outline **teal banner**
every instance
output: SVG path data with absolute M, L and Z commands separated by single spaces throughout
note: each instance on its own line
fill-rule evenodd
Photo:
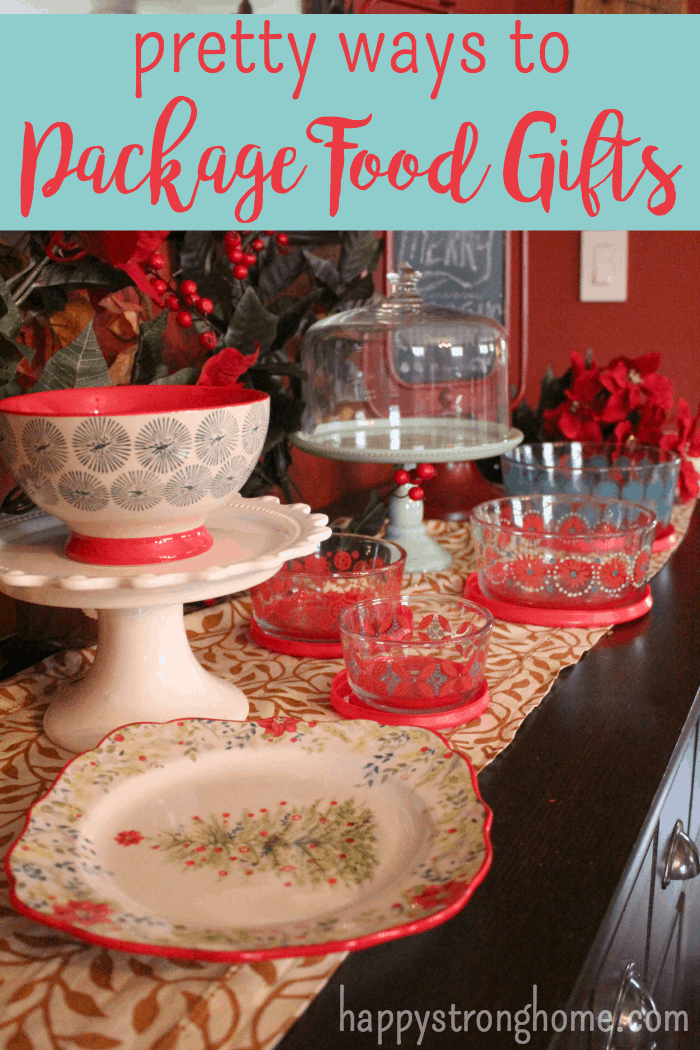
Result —
M 540 229 L 699 229 L 700 142 L 695 109 L 700 93 L 700 17 L 633 18 L 624 16 L 249 16 L 200 14 L 176 16 L 7 16 L 2 17 L 4 81 L 19 88 L 6 106 L 0 204 L 4 228 L 325 228 Z

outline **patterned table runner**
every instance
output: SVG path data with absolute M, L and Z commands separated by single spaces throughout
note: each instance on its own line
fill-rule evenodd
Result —
M 201 962 L 183 962 L 111 951 L 70 940 L 16 914 L 9 904 L 4 876 L 0 887 L 0 1045 L 8 1050 L 67 1050 L 70 1046 L 98 1050 L 271 1050 L 346 957 L 343 953 L 305 959 L 286 959 L 234 966 Z M 268 652 L 254 645 L 247 634 L 251 608 L 247 596 L 238 596 L 216 608 L 187 616 L 188 637 L 195 653 L 206 669 L 239 685 L 250 699 L 252 717 L 279 717 L 294 720 L 338 718 L 328 702 L 330 683 L 343 661 L 301 660 Z M 562 669 L 577 661 L 607 630 L 555 629 L 495 622 L 486 672 L 492 698 L 489 710 L 477 720 L 449 734 L 452 747 L 468 756 L 478 771 L 509 744 L 526 715 L 542 701 Z M 23 827 L 26 811 L 48 788 L 71 755 L 53 746 L 41 732 L 41 721 L 48 702 L 58 689 L 83 675 L 94 658 L 94 650 L 64 652 L 7 681 L 0 690 L 3 731 L 0 740 L 0 848 L 3 854 Z M 465 577 L 475 566 L 468 525 L 431 522 L 430 532 L 454 554 L 451 572 L 411 576 L 404 589 L 460 593 Z M 674 523 L 681 536 L 686 530 L 693 505 L 675 510 Z M 669 555 L 655 555 L 651 568 L 657 572 Z

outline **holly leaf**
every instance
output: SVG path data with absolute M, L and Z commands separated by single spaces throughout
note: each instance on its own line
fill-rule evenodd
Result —
M 12 380 L 0 386 L 0 399 L 18 395 L 24 392 L 22 388 L 16 381 Z
M 224 340 L 224 346 L 234 347 L 243 353 L 252 353 L 258 345 L 263 354 L 269 350 L 275 339 L 278 321 L 277 317 L 263 306 L 252 288 L 247 287 L 232 315 Z
M 33 354 L 33 350 L 17 342 L 14 337 L 19 331 L 22 325 L 22 317 L 9 289 L 4 279 L 0 278 L 0 382 L 12 380 L 16 372 L 17 364 L 25 357 L 31 361 Z
M 340 291 L 343 282 L 341 276 L 333 263 L 328 260 L 323 259 L 308 251 L 304 251 L 303 254 L 307 264 L 313 275 L 319 283 L 328 288 L 336 294 Z
M 305 408 L 305 402 L 282 394 L 271 394 L 270 415 L 270 428 L 279 428 L 287 434 L 296 432 L 301 429 L 302 416 Z
M 180 249 L 180 267 L 185 278 L 198 280 L 207 275 L 212 271 L 216 254 L 218 235 L 212 231 L 187 231 Z
M 132 384 L 140 385 L 153 383 L 163 379 L 167 380 L 170 371 L 163 360 L 162 351 L 163 338 L 168 318 L 168 310 L 163 310 L 158 317 L 144 322 L 139 328 L 139 342 L 132 369 L 131 380 Z
M 320 298 L 323 293 L 321 289 L 314 289 L 310 294 L 295 300 L 278 316 L 277 330 L 274 342 L 271 348 L 272 351 L 280 350 L 285 345 L 287 341 L 299 332 L 301 324 L 308 312 L 311 305 Z M 311 314 L 312 320 L 316 319 Z
M 338 269 L 342 283 L 346 284 L 354 278 L 365 272 L 373 273 L 383 250 L 383 242 L 371 231 L 343 231 L 341 238 L 341 251 Z
M 273 299 L 288 287 L 304 270 L 304 257 L 306 253 L 298 249 L 294 249 L 285 255 L 275 254 L 271 262 L 263 267 L 258 280 L 258 292 L 261 298 L 266 301 Z
M 0 309 L 0 333 L 6 338 L 14 340 L 14 336 L 18 333 L 22 325 L 22 318 L 20 312 L 4 279 L 0 278 L 0 298 L 2 302 Z
M 196 383 L 200 373 L 198 369 L 193 367 L 187 366 L 170 375 L 153 380 L 151 385 L 167 385 L 171 384 L 184 385 L 192 385 Z
M 381 498 L 377 490 L 373 489 L 370 494 L 370 498 L 367 505 L 362 513 L 350 521 L 341 531 L 361 535 L 377 535 L 384 524 L 388 515 L 386 504 Z
M 89 256 L 74 263 L 50 263 L 44 266 L 33 282 L 32 290 L 57 286 L 69 286 L 84 287 L 89 286 L 106 287 L 112 290 L 117 290 L 132 284 L 130 278 L 122 271 Z
M 94 333 L 92 320 L 72 342 L 53 355 L 47 363 L 38 382 L 31 388 L 32 392 L 71 388 L 78 388 L 104 386 L 111 386 L 111 380 L 105 360 Z

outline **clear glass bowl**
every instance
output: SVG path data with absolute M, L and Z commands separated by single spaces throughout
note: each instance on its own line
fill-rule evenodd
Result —
M 359 601 L 379 595 L 400 595 L 407 553 L 399 546 L 389 541 L 351 534 L 335 533 L 317 547 L 316 552 L 299 559 L 289 560 L 276 575 L 250 590 L 253 615 L 257 627 L 273 637 L 291 642 L 340 643 L 338 618 L 341 611 Z
M 618 500 L 602 500 L 561 495 L 537 496 L 511 497 L 482 503 L 472 510 L 472 532 L 477 557 L 479 586 L 486 597 L 515 604 L 558 609 L 613 608 L 630 605 L 639 600 L 646 585 L 656 522 L 653 513 L 641 505 Z
M 424 303 L 416 289 L 420 274 L 404 264 L 397 273 L 387 275 L 394 289 L 389 298 L 327 317 L 315 324 L 305 333 L 300 361 L 307 376 L 302 393 L 306 404 L 301 430 L 294 438 L 300 447 L 330 458 L 400 463 L 450 461 L 498 454 L 522 438 L 509 425 L 507 335 L 501 326 L 490 319 Z
M 660 529 L 667 529 L 673 508 L 681 461 L 675 453 L 652 446 L 631 447 L 614 444 L 555 442 L 522 445 L 503 455 L 501 460 L 504 486 L 507 495 L 541 494 L 546 495 L 566 494 L 631 501 L 648 507 L 655 515 Z
M 480 606 L 453 595 L 413 594 L 408 596 L 365 601 L 345 610 L 340 616 L 340 627 L 349 685 L 356 696 L 375 708 L 403 714 L 436 713 L 451 710 L 468 702 L 479 690 L 483 682 L 486 657 L 493 621 L 491 614 Z

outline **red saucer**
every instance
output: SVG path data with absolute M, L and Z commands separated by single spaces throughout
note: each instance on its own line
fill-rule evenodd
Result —
M 434 713 L 409 714 L 389 712 L 370 706 L 353 694 L 349 685 L 345 669 L 335 676 L 332 682 L 330 699 L 334 709 L 345 718 L 372 720 L 382 724 L 416 726 L 437 731 L 449 729 L 466 724 L 479 716 L 488 708 L 490 701 L 488 685 L 485 680 L 475 696 L 462 706 L 448 711 Z
M 551 608 L 523 605 L 490 598 L 484 595 L 479 585 L 477 572 L 468 577 L 463 591 L 464 597 L 485 607 L 497 618 L 508 622 L 521 623 L 551 627 L 601 627 L 632 621 L 639 618 L 651 609 L 653 602 L 650 588 L 648 584 L 638 601 L 626 606 L 612 608 L 580 609 Z
M 258 645 L 267 649 L 287 655 L 323 659 L 338 659 L 343 657 L 342 642 L 306 641 L 288 638 L 281 638 L 264 631 L 253 618 L 250 623 L 250 632 L 252 640 Z
M 658 531 L 652 546 L 652 552 L 655 553 L 671 549 L 676 545 L 677 539 L 676 531 L 673 525 L 669 525 Z

